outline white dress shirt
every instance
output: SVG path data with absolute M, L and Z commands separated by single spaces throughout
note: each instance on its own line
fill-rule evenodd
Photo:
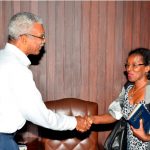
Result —
M 55 130 L 73 130 L 76 126 L 77 122 L 75 118 L 76 117 L 53 113 L 51 110 L 48 110 L 43 102 L 41 95 L 34 82 L 32 73 L 29 69 L 28 67 L 31 63 L 27 56 L 20 50 L 18 48 L 11 44 L 7 43 L 4 49 L 0 51 L 0 132 L 7 133 L 12 133 L 23 127 L 26 121 L 26 120 L 30 121 L 35 124 L 48 128 Z

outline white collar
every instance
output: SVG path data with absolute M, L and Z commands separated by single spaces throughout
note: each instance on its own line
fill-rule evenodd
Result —
M 12 55 L 15 55 L 20 62 L 24 65 L 28 67 L 31 63 L 31 62 L 27 56 L 24 54 L 26 53 L 24 53 L 18 48 L 14 45 L 9 43 L 6 43 L 5 48 L 6 51 L 12 53 L 14 54 Z

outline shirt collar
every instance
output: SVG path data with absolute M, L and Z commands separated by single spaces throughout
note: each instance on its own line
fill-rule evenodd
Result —
M 5 50 L 11 53 L 13 53 L 13 55 L 15 55 L 22 64 L 28 67 L 31 63 L 31 62 L 27 56 L 18 48 L 14 45 L 9 43 L 6 43 Z

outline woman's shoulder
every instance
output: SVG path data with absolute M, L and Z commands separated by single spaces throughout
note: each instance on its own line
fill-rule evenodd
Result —
M 146 89 L 145 100 L 146 104 L 149 104 L 150 102 L 150 79 L 147 84 Z

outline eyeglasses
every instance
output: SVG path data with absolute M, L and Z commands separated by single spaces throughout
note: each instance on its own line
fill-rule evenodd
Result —
M 146 64 L 136 64 L 128 65 L 130 64 L 125 64 L 125 69 L 127 69 L 131 66 L 134 70 L 136 69 L 140 66 L 144 65 Z
M 45 39 L 45 35 L 39 36 L 34 35 L 26 33 L 27 34 L 23 34 L 23 35 L 27 35 L 37 38 L 44 40 Z

